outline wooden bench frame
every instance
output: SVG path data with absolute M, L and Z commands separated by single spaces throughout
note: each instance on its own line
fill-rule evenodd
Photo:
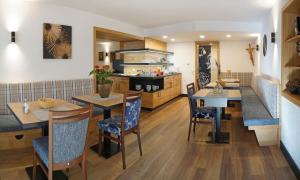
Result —
M 279 139 L 279 125 L 262 125 L 258 126 L 248 126 L 248 130 L 254 130 L 255 132 L 256 137 L 259 144 L 259 146 L 267 146 L 278 145 Z

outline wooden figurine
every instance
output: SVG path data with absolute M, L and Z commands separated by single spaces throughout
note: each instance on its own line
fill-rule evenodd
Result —
M 249 47 L 246 49 L 248 52 L 250 56 L 250 59 L 254 67 L 254 60 L 253 53 L 255 50 L 255 48 L 251 46 L 251 45 L 249 42 Z

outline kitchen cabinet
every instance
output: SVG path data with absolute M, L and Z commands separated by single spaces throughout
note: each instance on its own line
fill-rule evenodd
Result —
M 160 90 L 155 92 L 143 92 L 142 95 L 142 107 L 144 108 L 153 109 L 177 97 L 181 94 L 181 74 L 177 74 L 173 75 L 167 76 L 163 78 L 163 89 Z M 111 76 L 110 79 L 113 80 L 112 88 L 112 92 L 123 93 L 124 93 L 128 92 L 130 88 L 129 77 Z
M 127 93 L 125 92 L 129 91 L 129 78 L 127 77 L 123 77 L 113 76 L 109 78 L 113 81 L 112 88 L 112 92 L 121 93 Z
M 164 78 L 164 89 L 161 90 L 153 93 L 143 92 L 142 97 L 142 107 L 146 108 L 153 109 L 177 97 L 181 94 L 181 74 L 175 74 L 177 75 L 173 75 L 165 77 Z

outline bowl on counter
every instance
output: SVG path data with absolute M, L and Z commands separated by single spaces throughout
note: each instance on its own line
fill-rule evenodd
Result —
M 142 85 L 138 84 L 136 86 L 135 84 L 135 89 L 138 91 L 142 89 Z
M 151 85 L 146 85 L 146 89 L 148 93 L 149 92 L 151 91 Z
M 51 98 L 40 98 L 39 100 L 38 98 L 38 103 L 41 108 L 44 109 L 48 109 L 54 107 L 55 103 L 55 100 Z

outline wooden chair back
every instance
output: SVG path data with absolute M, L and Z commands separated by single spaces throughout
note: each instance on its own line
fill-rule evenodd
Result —
M 191 83 L 186 85 L 188 97 L 190 109 L 190 112 L 191 116 L 195 113 L 197 105 L 197 101 L 191 97 L 196 93 L 194 92 L 196 92 L 194 83 Z

